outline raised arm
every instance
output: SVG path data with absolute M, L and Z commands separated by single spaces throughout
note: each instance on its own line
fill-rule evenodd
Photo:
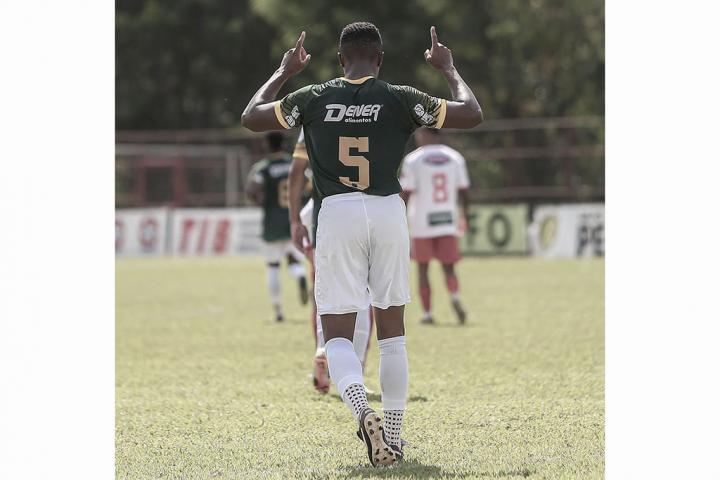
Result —
M 458 128 L 465 129 L 474 127 L 483 121 L 483 115 L 481 107 L 472 91 L 464 81 L 454 66 L 451 50 L 439 43 L 434 25 L 430 30 L 431 38 L 431 48 L 425 51 L 425 60 L 445 76 L 451 91 L 452 101 L 448 101 L 445 119 L 443 124 L 443 128 Z
M 297 41 L 295 47 L 287 51 L 284 55 L 279 68 L 273 73 L 266 83 L 262 85 L 249 102 L 241 117 L 241 125 L 255 132 L 284 129 L 277 118 L 273 104 L 281 88 L 289 78 L 301 72 L 307 65 L 311 57 L 304 49 L 303 44 L 305 37 L 305 32 L 303 31 Z

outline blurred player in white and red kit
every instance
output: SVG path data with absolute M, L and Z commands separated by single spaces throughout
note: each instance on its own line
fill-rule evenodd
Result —
M 419 147 L 404 158 L 401 175 L 402 195 L 408 205 L 408 217 L 412 241 L 411 250 L 412 258 L 418 263 L 419 283 L 419 291 L 424 312 L 422 320 L 423 324 L 433 324 L 434 320 L 431 311 L 431 288 L 428 276 L 428 265 L 431 259 L 435 258 L 441 263 L 454 310 L 460 324 L 465 324 L 466 314 L 459 299 L 459 285 L 454 266 L 460 259 L 458 236 L 467 227 L 469 178 L 464 157 L 457 151 L 441 143 L 439 129 L 422 128 L 416 132 L 415 139 Z M 457 206 L 459 198 L 462 206 L 462 217 L 458 218 Z
M 315 303 L 313 301 L 313 308 L 311 321 L 316 341 L 316 350 L 314 360 L 313 384 L 318 392 L 325 393 L 329 392 L 330 381 L 325 350 L 325 344 L 322 327 Z M 364 368 L 373 327 L 372 314 L 369 304 L 367 309 L 358 311 L 353 339 L 353 346 L 357 356 Z M 313 196 L 301 210 L 301 220 L 309 232 L 311 244 L 306 246 L 305 253 L 311 265 L 311 277 L 314 283 L 314 251 L 315 235 L 317 224 L 317 216 L 319 211 L 316 207 L 314 191 Z M 309 168 L 309 159 L 304 139 L 304 133 L 301 129 L 293 154 L 294 161 L 307 162 Z

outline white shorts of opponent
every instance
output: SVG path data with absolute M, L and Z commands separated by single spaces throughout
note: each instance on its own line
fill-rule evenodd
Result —
M 381 309 L 408 304 L 410 300 L 409 278 L 410 246 L 405 204 L 397 194 L 383 197 L 355 192 L 324 197 L 319 214 L 315 258 L 315 298 L 319 314 L 341 314 L 365 310 L 369 304 Z
M 282 259 L 289 255 L 293 257 L 298 262 L 302 262 L 305 257 L 293 244 L 291 240 L 281 240 L 279 241 L 265 242 L 264 247 L 264 251 L 266 260 L 268 264 L 276 263 L 280 263 Z

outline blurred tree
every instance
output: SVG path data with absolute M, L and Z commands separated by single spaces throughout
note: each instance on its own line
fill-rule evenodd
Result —
M 221 127 L 236 124 L 252 90 L 266 79 L 271 47 L 267 40 L 275 35 L 275 29 L 250 9 L 246 0 L 118 0 L 116 4 L 116 128 L 121 129 L 168 129 Z
M 275 0 L 118 0 L 116 20 L 116 122 L 119 129 L 224 127 L 237 124 L 241 111 L 256 89 L 276 67 L 284 51 L 292 45 L 302 29 L 307 31 L 306 49 L 314 55 L 309 68 L 285 87 L 282 94 L 308 83 L 326 80 L 341 74 L 336 56 L 339 33 L 344 25 L 356 20 L 370 20 L 380 27 L 385 45 L 385 61 L 380 76 L 391 83 L 411 84 L 436 95 L 447 95 L 444 79 L 424 63 L 423 52 L 429 45 L 429 25 L 436 25 L 441 41 L 452 49 L 459 70 L 476 91 L 488 118 L 604 114 L 604 3 L 598 0 L 477 0 L 460 2 L 448 0 L 370 0 L 348 3 L 326 0 L 299 2 Z

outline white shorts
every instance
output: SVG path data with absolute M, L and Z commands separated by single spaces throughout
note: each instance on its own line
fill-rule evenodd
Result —
M 373 196 L 358 192 L 334 195 L 323 199 L 319 215 L 315 259 L 315 297 L 318 313 L 322 315 L 351 313 L 366 309 L 369 303 L 378 308 L 385 309 L 391 306 L 406 305 L 410 300 L 409 281 L 410 247 L 405 204 L 397 194 L 389 196 Z
M 280 263 L 285 256 L 290 255 L 298 262 L 302 262 L 305 257 L 293 244 L 291 240 L 279 240 L 281 241 L 265 242 L 264 252 L 267 263 Z

